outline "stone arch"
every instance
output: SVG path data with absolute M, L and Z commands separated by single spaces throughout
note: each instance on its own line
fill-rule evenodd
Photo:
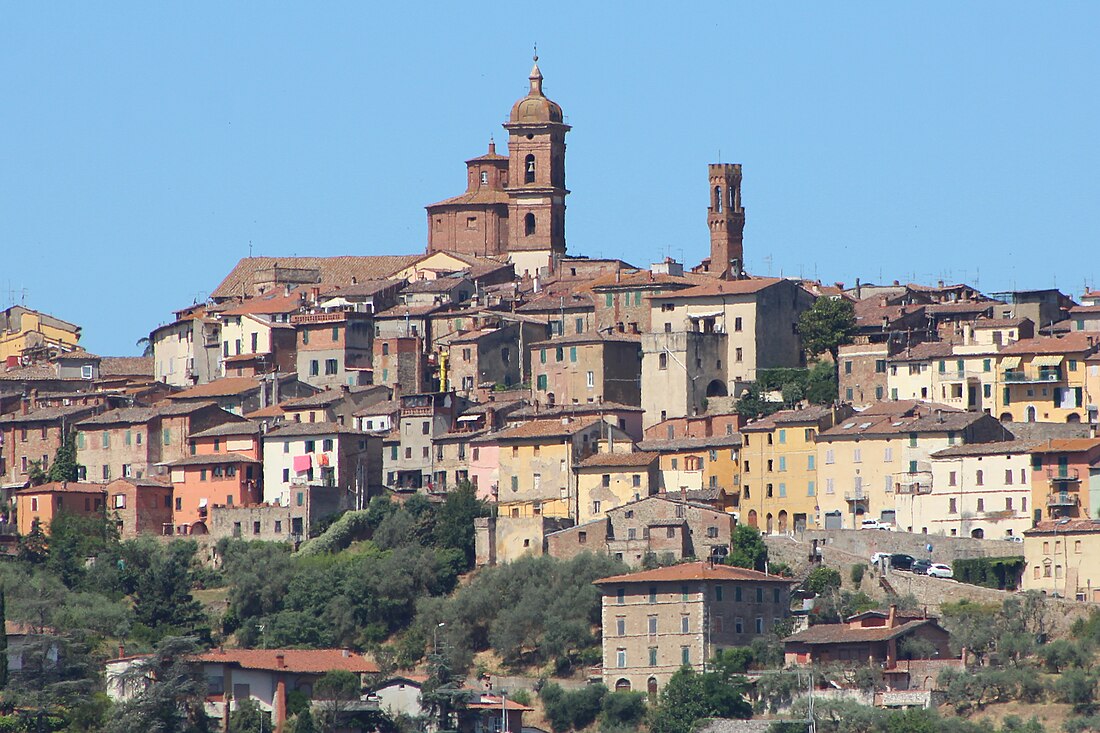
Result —
M 524 230 L 525 236 L 530 236 L 536 233 L 536 221 L 534 213 L 528 212 L 524 217 Z
M 708 384 L 706 390 L 706 397 L 723 397 L 728 395 L 727 387 L 722 380 L 715 379 Z
M 750 510 L 748 513 L 747 522 L 749 526 L 756 528 L 758 525 L 758 518 L 756 510 Z
M 981 528 L 974 528 L 970 534 L 971 538 L 978 539 L 984 539 L 984 530 Z
M 774 525 L 773 524 L 774 520 L 773 515 L 769 512 L 766 516 L 766 534 L 773 534 Z
M 1037 410 L 1034 405 L 1030 405 L 1027 407 L 1025 421 L 1028 422 L 1037 422 Z
M 535 157 L 533 154 L 529 154 L 525 157 L 524 166 L 524 183 L 535 183 Z
M 788 528 L 788 515 L 786 510 L 781 510 L 778 515 L 778 523 L 777 525 L 779 533 L 783 534 L 787 532 Z
M 1081 416 L 1077 413 L 1070 413 L 1066 418 L 1066 423 L 1076 424 L 1081 422 Z
M 205 522 L 201 521 L 195 521 L 190 527 L 189 534 L 196 535 L 204 535 L 208 534 L 208 530 Z
M 631 685 L 630 681 L 626 678 L 621 678 L 616 681 L 615 686 L 615 692 L 626 691 L 631 691 Z
M 657 681 L 655 677 L 650 677 L 647 682 L 647 693 L 650 701 L 655 701 L 657 696 L 658 689 L 658 685 Z
M 1012 422 L 1012 414 L 1009 412 L 1005 412 L 1001 414 L 999 419 L 1003 422 Z

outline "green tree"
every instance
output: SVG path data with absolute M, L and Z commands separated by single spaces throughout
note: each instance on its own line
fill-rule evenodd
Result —
M 696 723 L 702 719 L 715 717 L 723 718 L 747 719 L 752 717 L 752 708 L 745 698 L 746 684 L 739 678 L 725 680 L 715 673 L 697 673 L 689 667 L 684 667 L 675 673 L 660 693 L 657 704 L 650 710 L 649 719 L 650 733 L 691 733 Z
M 803 347 L 813 357 L 828 353 L 832 359 L 834 375 L 838 374 L 840 346 L 852 343 L 856 330 L 856 323 L 853 303 L 845 298 L 818 298 L 811 307 L 800 316 L 797 328 Z
M 314 698 L 317 702 L 319 711 L 321 715 L 323 728 L 329 732 L 336 729 L 343 714 L 348 711 L 351 703 L 358 700 L 361 692 L 361 686 L 359 678 L 356 674 L 346 670 L 334 670 L 324 674 L 314 685 Z
M 741 394 L 737 395 L 738 398 L 735 407 L 736 412 L 744 418 L 757 418 L 765 416 L 782 409 L 784 405 L 780 402 L 774 402 L 765 399 L 761 387 L 756 384 L 750 384 L 744 388 Z
M 735 529 L 731 539 L 731 550 L 725 560 L 726 564 L 734 566 L 764 571 L 767 567 L 768 555 L 768 549 L 758 529 L 746 524 L 739 524 Z
M 310 709 L 307 707 L 296 715 L 293 731 L 293 733 L 316 733 L 316 729 Z
M 270 733 L 273 729 L 270 714 L 261 710 L 257 702 L 251 699 L 236 701 L 236 709 L 231 712 L 228 729 L 229 733 L 259 733 L 266 731 Z
M 137 621 L 152 631 L 153 638 L 160 638 L 169 634 L 198 631 L 203 618 L 201 606 L 191 595 L 192 575 L 190 566 L 196 547 L 193 543 L 175 541 L 162 548 L 151 559 L 147 570 L 138 577 L 134 595 L 134 614 Z
M 49 479 L 47 472 L 42 469 L 42 460 L 31 460 L 29 464 L 27 473 L 28 477 L 28 481 L 31 486 L 39 486 L 46 483 Z
M 602 730 L 614 730 L 623 729 L 636 730 L 643 721 L 646 713 L 646 694 L 642 692 L 628 691 L 614 691 L 606 694 L 603 699 L 599 718 Z
M 0 641 L 0 691 L 7 687 L 9 673 L 7 651 L 7 637 L 5 633 Z M 0 628 L 4 628 L 6 624 L 6 594 L 4 586 L 0 585 Z
M 475 551 L 474 519 L 490 515 L 489 507 L 483 502 L 477 499 L 475 490 L 470 482 L 462 480 L 456 489 L 448 493 L 444 502 L 439 506 L 434 531 L 434 544 L 438 547 L 455 549 L 461 551 L 466 560 L 466 567 L 472 567 L 474 561 Z
M 830 404 L 838 398 L 839 390 L 836 372 L 832 364 L 822 361 L 815 361 L 807 372 L 805 391 L 806 399 L 815 404 Z
M 167 637 L 158 644 L 153 654 L 132 666 L 117 679 L 116 683 L 134 691 L 134 696 L 119 705 L 112 713 L 107 729 L 108 733 L 210 733 L 214 729 L 204 710 L 204 701 L 208 685 L 201 675 L 201 669 L 190 663 L 187 657 L 197 651 L 196 640 L 192 638 Z
M 19 538 L 18 556 L 20 560 L 33 564 L 41 564 L 46 562 L 49 553 L 47 540 L 40 519 L 36 517 L 32 522 L 30 533 Z
M 65 435 L 64 439 L 56 454 L 54 459 L 48 470 L 48 481 L 77 481 L 79 474 L 79 466 L 77 459 L 76 434 L 75 430 L 69 430 Z

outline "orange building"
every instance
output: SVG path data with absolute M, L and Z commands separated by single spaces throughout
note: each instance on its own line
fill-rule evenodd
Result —
M 191 435 L 189 441 L 190 455 L 167 464 L 170 469 L 173 488 L 173 522 L 176 534 L 207 534 L 208 508 L 214 505 L 243 506 L 260 503 L 262 499 L 262 473 L 260 455 L 259 425 L 251 420 L 220 425 Z
M 1095 518 L 1100 507 L 1100 439 L 1092 438 L 1050 440 L 1032 449 L 1032 501 L 1037 523 L 1040 519 L 1081 518 Z
M 63 512 L 85 516 L 103 516 L 106 489 L 103 484 L 68 482 L 52 482 L 21 490 L 16 492 L 17 527 L 20 535 L 29 535 L 35 520 L 39 520 L 42 529 L 47 532 L 53 519 Z

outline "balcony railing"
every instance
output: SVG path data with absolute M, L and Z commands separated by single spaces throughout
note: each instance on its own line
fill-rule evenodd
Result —
M 932 493 L 932 486 L 931 482 L 912 481 L 906 482 L 899 482 L 895 484 L 895 492 L 899 494 L 924 495 Z
M 1066 492 L 1056 492 L 1049 495 L 1047 503 L 1048 507 L 1074 507 L 1079 506 L 1080 500 L 1077 494 Z
M 869 496 L 861 490 L 856 490 L 858 491 L 845 492 L 844 496 L 846 501 L 853 502 L 864 502 L 869 500 Z
M 1063 377 L 1060 370 L 1042 370 L 1037 373 L 1028 373 L 1023 371 L 1011 370 L 1004 371 L 1004 381 L 1007 383 L 1045 383 L 1062 381 Z
M 1046 474 L 1047 480 L 1052 483 L 1073 482 L 1075 483 L 1080 481 L 1080 476 L 1078 468 L 1060 467 L 1053 469 L 1047 469 Z

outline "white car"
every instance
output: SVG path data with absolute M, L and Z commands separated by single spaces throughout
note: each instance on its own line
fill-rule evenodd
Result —
M 1016 543 L 1023 543 L 1023 538 L 1018 536 L 1005 536 L 1003 539 L 1004 541 Z
M 860 529 L 873 529 L 889 531 L 893 529 L 892 525 L 888 523 L 884 523 L 874 519 L 863 519 L 860 525 Z
M 926 575 L 933 577 L 950 579 L 953 578 L 953 571 L 951 567 L 945 564 L 939 563 L 934 563 L 926 570 Z

